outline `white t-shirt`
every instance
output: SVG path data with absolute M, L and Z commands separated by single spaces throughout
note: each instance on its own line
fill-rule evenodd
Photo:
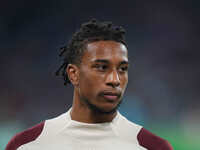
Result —
M 111 122 L 103 123 L 92 124 L 84 123 L 72 120 L 70 115 L 71 109 L 67 112 L 57 117 L 40 123 L 24 131 L 17 134 L 11 139 L 7 145 L 5 150 L 145 150 L 173 150 L 173 149 L 169 142 L 154 134 L 149 131 L 141 126 L 134 123 L 128 120 L 123 116 L 118 111 L 116 116 Z
M 34 140 L 30 142 L 20 146 L 17 150 L 143 150 L 146 148 L 141 147 L 138 142 L 137 137 L 138 132 L 140 131 L 142 127 L 133 123 L 129 121 L 118 112 L 115 118 L 111 122 L 103 123 L 92 124 L 84 123 L 72 120 L 70 114 L 71 108 L 67 112 L 53 119 L 47 120 L 44 125 L 43 129 L 39 136 Z

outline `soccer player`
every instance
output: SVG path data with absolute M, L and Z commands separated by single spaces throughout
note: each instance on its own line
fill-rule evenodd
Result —
M 74 88 L 72 107 L 65 113 L 55 118 L 44 121 L 18 134 L 11 139 L 6 148 L 6 150 L 123 150 L 172 150 L 171 145 L 165 140 L 155 135 L 141 126 L 134 123 L 126 119 L 118 110 L 120 104 L 128 82 L 128 70 L 129 66 L 127 45 L 125 41 L 125 30 L 121 27 L 115 26 L 110 22 L 100 22 L 94 19 L 93 18 L 90 22 L 84 23 L 78 31 L 74 33 L 71 40 L 65 47 L 61 48 L 60 56 L 64 58 L 62 64 L 56 73 L 64 78 L 64 84 L 72 84 Z

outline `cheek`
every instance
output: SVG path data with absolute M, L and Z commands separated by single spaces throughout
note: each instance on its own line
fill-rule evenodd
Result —
M 98 75 L 98 77 L 91 73 L 82 73 L 80 77 L 80 88 L 82 92 L 82 93 L 85 97 L 87 94 L 87 97 L 92 97 L 96 95 L 97 93 L 98 95 L 98 88 L 100 84 L 101 82 L 102 84 L 102 80 L 100 83 L 100 79 Z
M 103 83 L 104 77 L 104 75 L 102 74 L 97 74 L 96 72 L 89 68 L 84 68 L 81 73 L 80 76 L 80 78 L 84 84 L 90 87 L 90 88 L 94 87 L 98 87 L 99 85 Z
M 123 88 L 125 90 L 126 87 L 128 82 L 128 75 L 129 74 L 125 75 L 121 78 L 121 88 Z

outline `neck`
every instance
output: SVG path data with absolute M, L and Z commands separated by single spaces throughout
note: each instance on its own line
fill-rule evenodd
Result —
M 77 121 L 87 123 L 99 123 L 110 122 L 114 119 L 117 114 L 117 112 L 111 113 L 113 114 L 104 114 L 95 112 L 88 107 L 85 103 L 81 101 L 78 95 L 78 93 L 77 95 L 75 91 L 74 93 L 74 97 L 73 100 L 72 109 L 70 113 L 71 117 L 71 119 Z

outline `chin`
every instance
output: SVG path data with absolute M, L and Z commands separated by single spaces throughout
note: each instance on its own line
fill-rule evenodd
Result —
M 118 109 L 122 102 L 121 100 L 117 105 L 113 103 L 102 105 L 104 106 L 100 106 L 90 103 L 91 102 L 87 102 L 88 106 L 94 113 L 105 114 L 114 114 Z
M 100 108 L 102 107 L 94 106 L 96 107 L 91 108 L 95 113 L 104 114 L 113 114 L 117 111 L 117 107 L 112 108 L 108 107 L 110 108 Z

